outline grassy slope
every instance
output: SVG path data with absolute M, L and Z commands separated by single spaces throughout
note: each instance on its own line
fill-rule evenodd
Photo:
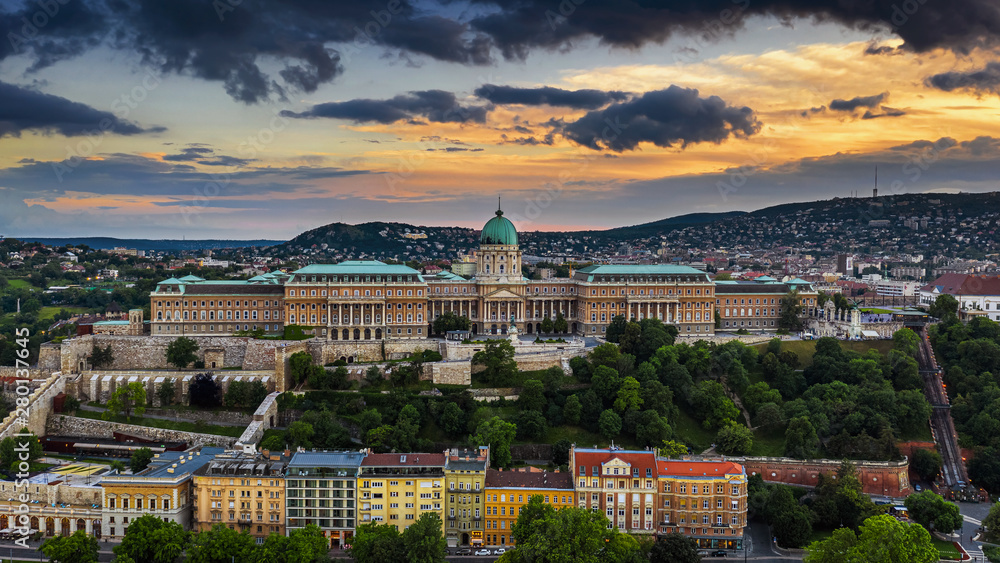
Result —
M 782 342 L 781 351 L 793 351 L 799 358 L 801 368 L 811 365 L 813 356 L 815 352 L 816 340 L 802 340 L 800 341 L 786 341 Z M 870 349 L 874 349 L 883 355 L 887 355 L 892 348 L 892 340 L 872 340 L 870 341 L 840 341 L 841 347 L 846 350 L 851 350 L 863 354 Z M 760 353 L 766 353 L 767 343 L 755 345 Z
M 194 423 L 161 419 L 138 417 L 133 416 L 130 420 L 126 420 L 122 417 L 115 417 L 111 421 L 129 424 L 154 428 L 168 429 L 189 432 L 235 437 L 241 436 L 245 428 L 236 426 L 199 425 Z M 101 412 L 79 410 L 76 414 L 78 417 L 101 420 Z

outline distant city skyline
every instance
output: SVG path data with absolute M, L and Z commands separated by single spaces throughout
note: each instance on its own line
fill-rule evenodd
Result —
M 381 221 L 478 228 L 501 194 L 505 214 L 521 231 L 607 229 L 697 212 L 751 211 L 779 203 L 871 195 L 875 165 L 879 167 L 879 194 L 996 190 L 1000 167 L 1000 71 L 1000 6 L 990 0 L 913 4 L 880 0 L 856 6 L 816 7 L 814 2 L 719 0 L 646 4 L 593 0 L 554 3 L 504 0 L 314 2 L 310 0 L 109 4 L 106 0 L 0 1 L 0 225 L 7 237 L 63 237 L 285 239 L 328 223 Z

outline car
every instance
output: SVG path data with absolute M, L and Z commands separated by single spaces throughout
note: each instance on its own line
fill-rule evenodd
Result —
M 496 555 L 501 555 L 505 553 L 506 552 L 505 548 L 501 547 L 494 550 L 493 554 Z
M 727 551 L 723 550 L 717 550 L 711 553 L 712 558 L 713 557 L 727 557 L 728 553 Z
M 921 485 L 915 483 L 914 488 L 916 492 L 921 492 L 922 490 L 922 489 Z
M 457 550 L 455 554 L 460 556 L 467 555 L 472 555 L 473 551 L 469 548 L 464 548 Z
M 476 557 L 477 556 L 486 556 L 491 555 L 491 553 L 489 549 L 480 549 L 475 552 Z

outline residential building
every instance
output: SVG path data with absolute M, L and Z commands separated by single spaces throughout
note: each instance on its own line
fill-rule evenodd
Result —
M 510 470 L 486 470 L 486 520 L 485 541 L 488 545 L 503 546 L 516 544 L 510 533 L 522 507 L 528 503 L 532 496 L 541 496 L 543 501 L 558 509 L 575 506 L 575 497 L 572 472 L 550 472 L 530 467 Z
M 446 495 L 444 531 L 449 547 L 483 545 L 483 539 L 485 506 L 483 502 L 486 474 L 489 464 L 489 448 L 485 446 L 470 450 L 453 449 L 448 452 L 444 471 L 445 475 Z
M 289 461 L 291 452 L 266 452 L 249 454 L 238 450 L 223 452 L 193 473 L 194 499 L 193 529 L 206 532 L 219 523 L 242 532 L 247 531 L 259 545 L 272 533 L 285 535 L 285 467 Z
M 218 455 L 224 452 L 224 448 L 204 447 L 181 452 L 170 451 L 154 454 L 153 460 L 146 469 L 134 475 L 126 474 L 103 476 L 100 484 L 102 488 L 102 530 L 107 530 L 107 538 L 120 539 L 125 535 L 129 523 L 145 514 L 151 514 L 161 519 L 178 523 L 185 529 L 190 529 L 193 504 L 193 473 L 210 462 Z
M 608 517 L 610 526 L 616 527 L 623 532 L 642 534 L 654 534 L 656 529 L 657 489 L 658 468 L 655 451 L 648 450 L 598 449 L 581 449 L 574 446 L 570 451 L 570 467 L 572 468 L 579 507 L 602 512 Z
M 394 525 L 401 532 L 426 512 L 435 512 L 444 522 L 445 490 L 444 486 L 446 455 L 427 453 L 381 454 L 368 453 L 362 460 L 357 482 L 359 508 L 358 525 L 370 522 L 376 522 Z
M 996 321 L 1000 321 L 1000 277 L 979 275 L 950 273 L 942 275 L 932 282 L 920 288 L 919 293 L 919 301 L 921 305 L 929 306 L 942 294 L 952 295 L 958 301 L 960 313 L 983 314 Z
M 747 476 L 743 465 L 728 461 L 700 461 L 657 459 L 657 526 L 660 533 L 680 533 L 695 539 L 700 549 L 742 550 L 744 529 L 747 525 Z
M 919 282 L 911 281 L 881 280 L 876 283 L 875 288 L 876 295 L 881 296 L 904 297 L 913 297 L 919 289 L 921 285 Z
M 925 268 L 910 266 L 898 266 L 891 268 L 890 272 L 893 278 L 898 278 L 909 277 L 918 279 L 922 279 L 926 274 L 926 270 Z
M 357 514 L 357 478 L 361 464 L 365 456 L 365 452 L 332 452 L 300 451 L 293 454 L 286 468 L 285 484 L 286 512 L 286 529 L 288 533 L 311 524 L 317 525 L 330 542 L 331 548 L 349 544 L 359 522 Z

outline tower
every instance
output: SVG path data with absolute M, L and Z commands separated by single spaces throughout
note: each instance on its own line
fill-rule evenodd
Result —
M 503 211 L 498 208 L 494 217 L 489 220 L 482 229 L 476 276 L 477 280 L 494 281 L 520 281 L 522 277 L 521 270 L 521 253 L 519 249 L 517 233 L 513 223 L 503 216 Z

